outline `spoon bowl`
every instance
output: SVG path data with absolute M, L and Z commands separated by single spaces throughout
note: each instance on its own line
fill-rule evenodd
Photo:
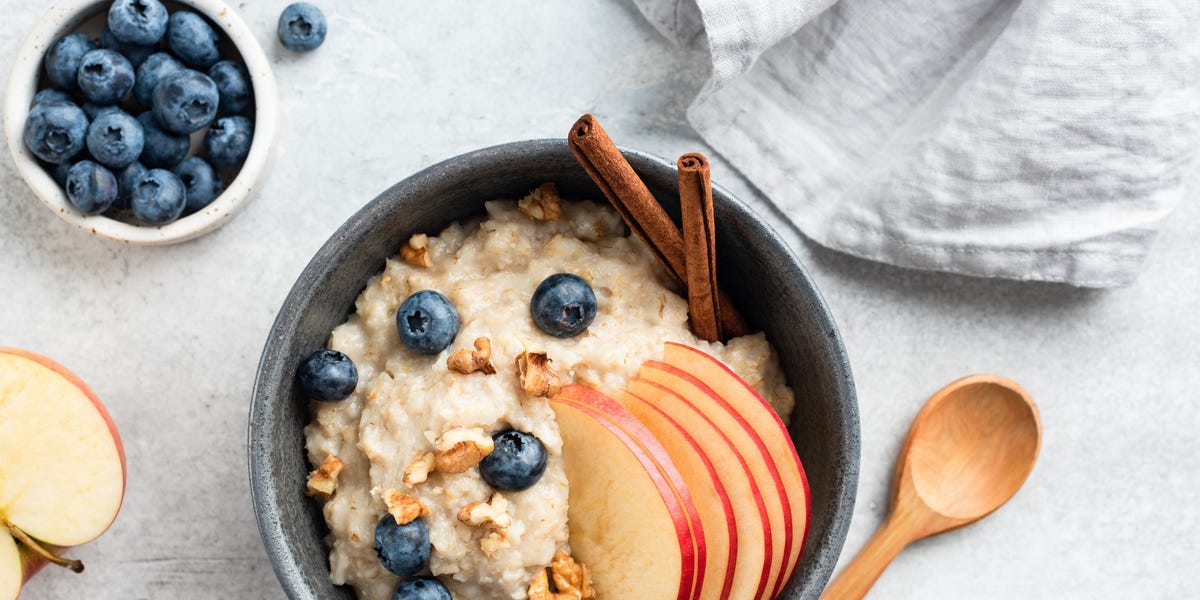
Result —
M 824 600 L 861 599 L 900 550 L 913 541 L 970 524 L 990 514 L 1015 495 L 1032 470 L 1040 448 L 1041 422 L 1036 404 L 1016 382 L 996 375 L 972 375 L 952 382 L 932 396 L 917 415 L 901 451 L 893 487 L 891 511 L 887 519 L 864 548 L 823 593 Z

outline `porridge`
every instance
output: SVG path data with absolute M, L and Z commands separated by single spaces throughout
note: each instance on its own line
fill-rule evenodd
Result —
M 761 333 L 719 344 L 699 340 L 688 328 L 688 307 L 651 255 L 610 207 L 588 202 L 559 202 L 553 188 L 544 186 L 522 201 L 488 201 L 485 218 L 448 227 L 436 236 L 415 236 L 358 297 L 353 315 L 331 333 L 328 346 L 350 358 L 357 370 L 357 385 L 344 401 L 316 403 L 315 419 L 305 428 L 308 456 L 315 469 L 309 491 L 323 497 L 333 583 L 351 585 L 360 599 L 387 600 L 402 578 L 386 569 L 375 549 L 376 526 L 389 512 L 400 521 L 417 519 L 425 524 L 432 549 L 427 569 L 459 599 L 524 599 L 535 577 L 545 579 L 544 568 L 568 554 L 568 482 L 561 454 L 563 441 L 548 400 L 557 385 L 579 383 L 610 393 L 621 389 L 644 361 L 662 358 L 664 342 L 679 341 L 709 353 L 747 380 L 785 420 L 794 403 L 774 353 Z M 547 335 L 531 318 L 529 302 L 540 282 L 557 273 L 575 274 L 594 289 L 596 315 L 583 332 L 570 338 Z M 493 448 L 492 435 L 510 429 L 534 436 L 545 449 L 544 471 L 533 485 L 520 491 L 496 491 L 473 466 Z M 421 290 L 439 291 L 458 313 L 458 329 L 449 345 L 430 354 L 415 353 L 397 335 L 397 312 L 408 297 Z

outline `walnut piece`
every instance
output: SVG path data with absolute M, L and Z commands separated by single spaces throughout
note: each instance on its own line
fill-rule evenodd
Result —
M 382 493 L 382 498 L 390 513 L 395 519 L 398 524 L 402 525 L 410 523 L 420 517 L 430 514 L 430 509 L 418 499 L 393 489 L 389 488 Z
M 534 398 L 541 397 L 552 398 L 560 393 L 562 386 L 558 375 L 549 365 L 551 361 L 545 353 L 531 353 L 526 351 L 516 357 L 516 366 L 522 387 L 528 396 Z
M 556 221 L 562 216 L 561 200 L 555 184 L 550 182 L 541 185 L 518 202 L 518 207 L 521 212 L 531 219 L 538 221 Z
M 461 473 L 476 465 L 494 449 L 493 439 L 480 428 L 471 428 L 455 427 L 445 432 L 434 441 L 438 451 L 435 457 L 435 469 L 440 472 L 449 473 Z
M 509 547 L 511 544 L 506 534 L 501 531 L 493 531 L 479 540 L 481 550 L 490 557 L 500 550 Z
M 528 592 L 528 600 L 595 600 L 595 594 L 588 569 L 583 565 L 575 562 L 566 552 L 559 550 L 555 555 L 549 567 L 538 571 L 531 582 Z M 554 590 L 549 584 L 553 581 Z
M 458 518 L 461 522 L 474 527 L 481 527 L 490 526 L 496 528 L 505 528 L 511 525 L 512 521 L 508 511 L 508 501 L 498 492 L 494 492 L 488 502 L 474 502 L 467 505 L 459 511 Z
M 335 456 L 329 454 L 315 471 L 310 472 L 307 483 L 307 492 L 309 496 L 321 494 L 327 497 L 332 495 L 336 489 L 339 475 L 345 464 Z
M 431 254 L 428 247 L 428 237 L 424 234 L 414 234 L 400 250 L 400 254 L 401 260 L 410 265 L 425 268 L 432 266 Z
M 406 468 L 403 477 L 403 482 L 410 487 L 414 486 L 427 480 L 429 474 L 435 470 L 436 464 L 435 455 L 431 452 L 418 452 L 414 455 L 414 459 Z
M 464 348 L 457 349 L 447 358 L 447 367 L 452 371 L 464 374 L 479 372 L 486 374 L 495 374 L 496 370 L 491 362 L 491 355 L 492 351 L 490 339 L 486 337 L 480 337 L 475 340 L 473 345 L 475 349 L 471 350 Z

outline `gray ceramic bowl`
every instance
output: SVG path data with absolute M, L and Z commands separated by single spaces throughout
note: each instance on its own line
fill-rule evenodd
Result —
M 331 330 L 345 320 L 366 283 L 413 233 L 439 231 L 450 223 L 480 214 L 484 200 L 519 197 L 543 182 L 554 181 L 565 195 L 603 200 L 603 196 L 574 159 L 563 139 L 514 143 L 480 150 L 439 163 L 391 187 L 347 221 L 316 254 L 291 290 L 270 333 L 259 367 L 249 421 L 249 458 L 254 507 L 266 549 L 285 591 L 294 599 L 354 598 L 350 590 L 329 583 L 328 551 L 322 540 L 327 531 L 318 503 L 305 496 L 307 464 L 302 427 L 311 419 L 308 404 L 298 392 L 294 375 L 300 359 L 324 345 Z M 795 256 L 768 225 L 719 186 L 714 191 L 719 257 L 718 271 L 724 287 L 754 326 L 763 329 L 778 352 L 797 399 L 790 430 L 812 489 L 812 516 L 804 552 L 796 574 L 780 597 L 788 599 L 817 599 L 838 559 L 852 513 L 858 477 L 859 433 L 855 392 L 842 341 L 824 301 Z M 678 217 L 677 177 L 674 165 L 656 157 L 626 150 L 626 157 L 669 212 Z

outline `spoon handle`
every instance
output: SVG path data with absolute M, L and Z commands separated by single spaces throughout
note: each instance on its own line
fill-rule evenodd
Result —
M 857 600 L 863 598 L 884 570 L 901 550 L 913 539 L 911 523 L 903 516 L 892 513 L 867 543 L 824 591 L 821 600 Z

